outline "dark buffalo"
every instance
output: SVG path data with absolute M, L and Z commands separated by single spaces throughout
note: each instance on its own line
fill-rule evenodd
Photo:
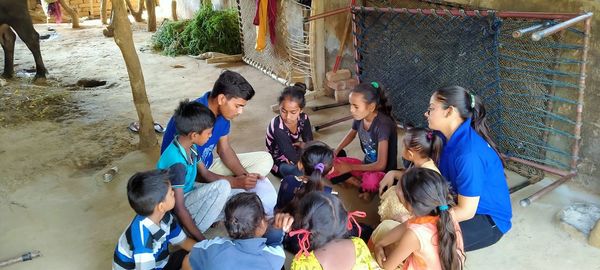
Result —
M 15 32 L 27 46 L 32 53 L 36 63 L 36 74 L 34 80 L 45 79 L 46 70 L 42 58 L 40 51 L 39 35 L 34 29 L 31 18 L 29 14 L 26 0 L 0 0 L 0 43 L 4 51 L 4 68 L 3 77 L 11 78 L 14 71 L 14 48 L 16 37 Z M 10 29 L 14 29 L 14 32 Z

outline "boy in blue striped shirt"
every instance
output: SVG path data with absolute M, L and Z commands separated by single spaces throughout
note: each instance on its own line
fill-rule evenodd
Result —
M 157 170 L 136 173 L 128 180 L 127 191 L 128 199 L 131 206 L 137 214 L 129 226 L 121 235 L 114 252 L 113 269 L 180 269 L 184 257 L 196 242 L 187 237 L 170 212 L 174 207 L 175 203 L 174 193 L 169 178 L 181 177 L 181 171 L 185 172 L 185 168 L 174 166 L 171 171 L 163 170 Z M 184 249 L 173 254 L 169 254 L 168 244 L 177 245 Z

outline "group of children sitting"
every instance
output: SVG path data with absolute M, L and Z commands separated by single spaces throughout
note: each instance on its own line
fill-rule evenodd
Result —
M 213 133 L 215 115 L 208 107 L 197 101 L 182 101 L 176 110 L 173 119 L 177 135 L 163 153 L 157 164 L 158 170 L 137 173 L 130 178 L 127 187 L 128 200 L 137 215 L 121 236 L 114 253 L 113 269 L 282 269 L 285 259 L 284 249 L 296 254 L 292 262 L 291 269 L 427 269 L 462 269 L 464 255 L 459 227 L 448 210 L 454 203 L 446 180 L 440 175 L 436 165 L 441 149 L 441 139 L 430 130 L 419 128 L 409 129 L 402 140 L 402 158 L 412 164 L 410 169 L 397 171 L 397 131 L 382 86 L 375 82 L 359 84 L 350 94 L 350 110 L 354 120 L 351 129 L 335 149 L 322 142 L 314 141 L 308 115 L 304 113 L 306 87 L 302 84 L 286 87 L 278 98 L 280 113 L 267 124 L 266 146 L 273 159 L 272 174 L 282 178 L 274 209 L 268 209 L 260 196 L 253 192 L 232 193 L 229 180 L 203 180 L 205 163 L 196 147 L 206 144 Z M 366 215 L 362 211 L 348 212 L 328 183 L 359 187 L 361 199 L 369 200 L 378 193 L 381 199 L 379 210 L 382 222 L 369 237 L 364 235 L 365 226 L 355 220 Z M 202 232 L 222 220 L 230 238 L 205 239 Z M 364 155 L 362 159 L 347 157 L 344 149 L 358 136 Z

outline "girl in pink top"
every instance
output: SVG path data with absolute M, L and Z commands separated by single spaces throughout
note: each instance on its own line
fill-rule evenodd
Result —
M 454 220 L 451 208 L 454 202 L 449 192 L 448 182 L 438 173 L 432 170 L 424 168 L 411 168 L 405 172 L 398 184 L 397 192 L 400 202 L 415 216 L 388 232 L 383 239 L 375 244 L 374 250 L 377 261 L 385 269 L 397 269 L 400 265 L 404 269 L 439 269 L 448 270 L 463 269 L 464 256 L 462 236 L 458 223 Z

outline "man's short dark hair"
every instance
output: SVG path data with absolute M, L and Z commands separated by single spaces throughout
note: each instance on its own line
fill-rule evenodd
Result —
M 127 186 L 127 193 L 129 204 L 138 215 L 144 216 L 148 216 L 152 214 L 156 205 L 165 199 L 165 197 L 170 187 L 169 174 L 167 170 L 150 170 L 152 171 L 140 172 L 133 175 L 129 180 Z
M 209 108 L 202 104 L 196 101 L 190 101 L 186 99 L 180 103 L 178 107 L 175 111 L 174 116 L 175 125 L 177 134 L 182 135 L 186 135 L 191 132 L 195 132 L 200 133 L 205 130 L 211 128 L 214 124 L 215 120 L 215 116 Z
M 241 98 L 248 101 L 254 96 L 255 92 L 253 88 L 247 80 L 240 74 L 236 72 L 228 70 L 224 70 L 220 75 L 213 87 L 210 97 L 215 99 L 219 94 L 223 94 L 227 99 L 236 98 Z

